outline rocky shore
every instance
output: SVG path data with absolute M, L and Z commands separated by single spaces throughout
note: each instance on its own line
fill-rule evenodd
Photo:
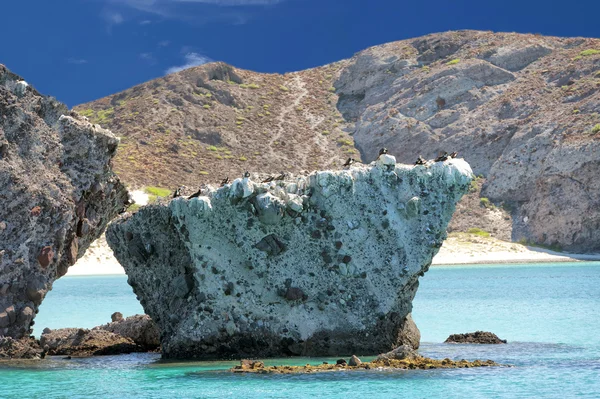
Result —
M 19 339 L 14 339 L 10 337 L 0 337 L 0 360 L 23 359 L 41 359 L 47 356 L 67 356 L 80 357 L 110 355 L 155 351 L 159 350 L 159 333 L 155 323 L 146 315 L 136 315 L 125 318 L 118 312 L 113 315 L 111 323 L 95 327 L 91 329 L 75 328 L 65 328 L 52 330 L 48 328 L 44 329 L 39 340 L 32 337 L 26 337 Z
M 508 340 L 503 340 L 499 338 L 495 333 L 481 331 L 477 331 L 472 333 L 458 334 L 452 334 L 443 342 L 448 343 L 457 343 L 480 344 L 506 344 Z

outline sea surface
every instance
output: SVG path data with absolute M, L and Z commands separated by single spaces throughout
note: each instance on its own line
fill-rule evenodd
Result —
M 227 372 L 237 362 L 162 362 L 157 354 L 138 354 L 65 360 L 59 357 L 37 362 L 0 364 L 0 398 L 315 398 L 319 397 L 412 398 L 600 398 L 600 263 L 563 263 L 528 265 L 497 265 L 434 267 L 423 277 L 414 303 L 413 316 L 422 333 L 421 354 L 436 358 L 490 359 L 513 366 L 475 369 L 340 372 L 306 375 L 240 375 Z M 37 317 L 34 334 L 38 335 L 44 327 L 90 327 L 108 322 L 114 310 L 129 316 L 142 311 L 124 276 L 94 277 L 64 277 L 55 283 L 54 289 L 46 298 Z M 489 330 L 510 342 L 506 345 L 454 345 L 441 343 L 452 333 L 470 332 L 476 330 Z M 271 360 L 267 364 L 315 364 L 336 359 L 298 358 Z

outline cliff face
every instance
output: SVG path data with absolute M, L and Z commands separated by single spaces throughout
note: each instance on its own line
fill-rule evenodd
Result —
M 107 224 L 124 206 L 128 199 L 126 190 L 110 169 L 109 163 L 117 148 L 118 141 L 110 132 L 89 123 L 52 98 L 42 96 L 0 64 L 0 336 L 19 338 L 28 334 L 39 306 L 54 280 L 64 275 L 69 267 L 83 254 L 92 241 L 102 234 Z
M 430 157 L 441 151 L 457 150 L 472 165 L 475 173 L 487 177 L 481 194 L 497 204 L 504 203 L 513 215 L 512 240 L 522 239 L 549 246 L 581 251 L 600 251 L 600 187 L 594 173 L 600 166 L 600 39 L 558 38 L 529 35 L 466 31 L 430 35 L 416 39 L 382 45 L 358 53 L 334 84 L 339 96 L 338 108 L 350 122 L 356 146 L 367 161 L 376 157 L 378 148 L 386 146 L 404 162 L 411 162 L 417 152 Z
M 240 178 L 217 190 L 209 187 L 198 199 L 176 198 L 167 205 L 150 206 L 116 220 L 107 231 L 107 241 L 128 274 L 130 283 L 145 309 L 160 328 L 162 349 L 165 357 L 189 358 L 258 357 L 288 355 L 330 355 L 344 353 L 381 353 L 403 343 L 418 345 L 409 329 L 412 322 L 409 316 L 419 277 L 426 271 L 446 236 L 446 227 L 458 200 L 468 189 L 473 174 L 467 163 L 458 159 L 418 166 L 396 165 L 394 157 L 383 155 L 374 165 L 352 167 L 348 170 L 316 172 L 306 176 L 268 183 L 258 183 L 249 178 Z

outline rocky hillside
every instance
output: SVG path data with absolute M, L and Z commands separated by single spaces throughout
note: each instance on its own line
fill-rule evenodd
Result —
M 264 172 L 299 171 L 339 166 L 349 155 L 371 161 L 383 145 L 402 162 L 413 162 L 419 154 L 431 159 L 441 151 L 458 151 L 485 180 L 480 192 L 483 199 L 471 201 L 471 212 L 462 212 L 461 228 L 481 227 L 481 213 L 502 212 L 498 217 L 509 222 L 496 235 L 551 247 L 581 251 L 600 251 L 600 184 L 595 176 L 600 168 L 600 39 L 546 37 L 538 35 L 465 31 L 431 35 L 377 46 L 358 53 L 353 58 L 319 68 L 282 75 L 258 74 L 217 63 L 194 68 L 134 87 L 127 91 L 75 108 L 94 121 L 123 135 L 123 143 L 114 167 L 130 185 L 197 185 L 203 182 L 215 182 L 227 175 L 236 177 L 245 169 Z

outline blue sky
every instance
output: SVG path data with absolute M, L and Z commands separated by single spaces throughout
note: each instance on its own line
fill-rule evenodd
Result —
M 356 52 L 373 45 L 414 37 L 430 33 L 459 29 L 474 29 L 517 32 L 564 36 L 600 37 L 600 0 L 551 1 L 545 0 L 427 0 L 100 0 L 3 0 L 0 22 L 0 62 L 22 76 L 44 94 L 52 95 L 71 106 L 106 96 L 181 68 L 212 60 L 223 61 L 242 68 L 263 72 L 285 72 L 299 70 L 350 57 Z

